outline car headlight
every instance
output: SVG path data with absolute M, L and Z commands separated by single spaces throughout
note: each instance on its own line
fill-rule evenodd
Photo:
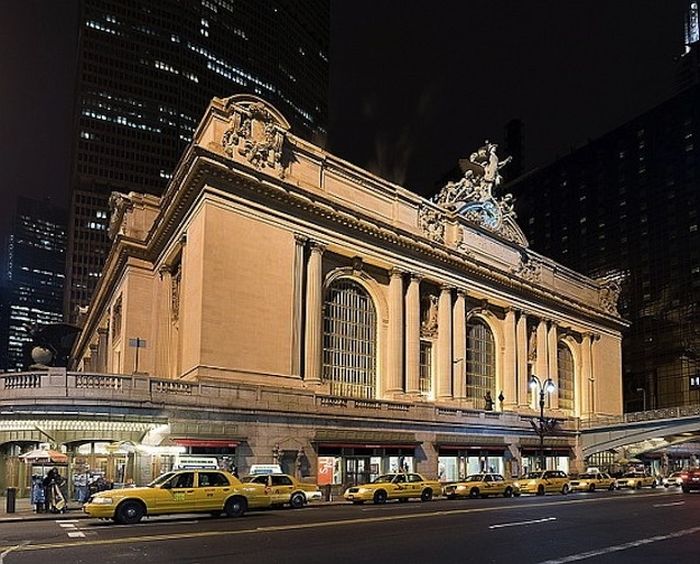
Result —
M 94 497 L 91 503 L 97 505 L 112 505 L 113 503 L 113 499 L 109 497 Z
M 513 483 L 513 487 L 518 488 L 522 487 L 521 486 L 519 481 L 518 483 L 517 481 Z

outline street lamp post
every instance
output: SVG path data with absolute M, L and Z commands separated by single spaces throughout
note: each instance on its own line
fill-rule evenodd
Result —
M 539 389 L 539 402 L 540 410 L 539 423 L 536 427 L 540 440 L 540 466 L 542 471 L 546 470 L 544 450 L 544 437 L 547 432 L 549 426 L 544 417 L 545 393 L 550 394 L 555 390 L 555 386 L 554 382 L 551 378 L 547 378 L 543 383 L 534 373 L 530 378 L 530 386 L 532 390 Z

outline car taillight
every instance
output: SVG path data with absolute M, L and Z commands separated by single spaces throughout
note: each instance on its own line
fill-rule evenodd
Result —
M 682 473 L 681 475 L 681 479 L 684 481 L 686 481 L 688 477 L 688 474 L 686 473 Z

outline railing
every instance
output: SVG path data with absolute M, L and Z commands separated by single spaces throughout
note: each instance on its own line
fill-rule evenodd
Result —
M 626 413 L 621 415 L 598 415 L 590 419 L 582 418 L 580 424 L 581 429 L 587 429 L 596 428 L 620 424 L 625 424 L 641 422 L 655 421 L 685 417 L 700 416 L 700 405 L 685 406 L 673 407 Z
M 82 397 L 94 401 L 133 403 L 140 406 L 147 402 L 197 408 L 204 406 L 223 409 L 250 407 L 254 404 L 275 409 L 282 405 L 295 405 L 300 412 L 314 413 L 319 409 L 326 413 L 330 410 L 334 412 L 376 413 L 376 416 L 398 420 L 409 418 L 417 420 L 485 425 L 498 419 L 500 424 L 520 428 L 529 427 L 529 416 L 515 412 L 486 412 L 476 409 L 435 404 L 431 402 L 352 398 L 318 393 L 308 390 L 280 388 L 250 384 L 226 382 L 218 380 L 186 381 L 155 378 L 141 374 L 132 375 L 76 372 L 67 372 L 61 369 L 51 369 L 47 371 L 26 373 L 0 373 L 0 403 L 39 403 L 43 404 L 60 402 L 62 398 L 74 403 Z M 569 426 L 574 425 L 574 420 L 562 420 L 562 425 Z
M 4 375 L 3 389 L 9 390 L 14 389 L 32 389 L 41 387 L 41 373 L 24 373 L 20 374 Z

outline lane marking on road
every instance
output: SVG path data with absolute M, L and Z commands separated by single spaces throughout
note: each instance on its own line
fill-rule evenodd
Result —
M 489 526 L 489 529 L 496 529 L 510 527 L 525 525 L 535 524 L 554 521 L 558 519 L 555 517 L 544 518 L 540 519 L 508 523 L 498 524 Z
M 547 560 L 539 564 L 563 564 L 593 558 L 604 555 L 640 547 L 657 542 L 673 539 L 693 534 L 700 533 L 700 527 L 693 528 L 679 531 L 665 535 L 659 535 L 654 537 L 642 539 L 586 552 L 567 556 L 562 558 Z
M 59 524 L 64 523 L 77 523 L 80 521 L 77 519 L 64 519 L 60 520 L 56 520 L 55 522 Z
M 7 549 L 0 553 L 0 564 L 4 563 L 5 556 L 6 556 L 12 552 L 17 550 L 26 545 L 26 541 L 25 543 L 20 543 L 20 544 L 9 547 Z
M 71 523 L 59 523 L 59 527 L 64 528 L 76 529 L 76 525 Z
M 72 542 L 33 544 L 20 547 L 17 551 L 31 551 L 77 547 L 163 541 L 213 537 L 247 535 L 253 534 L 341 526 L 366 524 L 378 522 L 420 519 L 477 513 L 550 507 L 591 503 L 603 503 L 609 501 L 615 501 L 636 500 L 642 497 L 649 497 L 662 495 L 651 493 L 642 495 L 628 496 L 621 498 L 616 496 L 594 499 L 578 499 L 553 502 L 523 503 L 504 506 L 495 506 L 472 508 L 439 510 L 431 512 L 371 517 L 365 516 L 358 518 L 330 521 L 262 527 L 251 529 L 216 531 L 188 532 L 165 534 L 134 536 L 112 539 L 89 539 Z M 7 546 L 0 546 L 0 550 L 10 548 Z
M 661 507 L 669 507 L 683 505 L 685 504 L 685 501 L 680 501 L 678 502 L 667 503 L 659 504 L 655 504 L 652 506 L 656 508 Z
M 85 535 L 83 532 L 79 531 L 72 531 L 67 533 L 68 537 L 74 538 L 79 537 L 85 537 Z

